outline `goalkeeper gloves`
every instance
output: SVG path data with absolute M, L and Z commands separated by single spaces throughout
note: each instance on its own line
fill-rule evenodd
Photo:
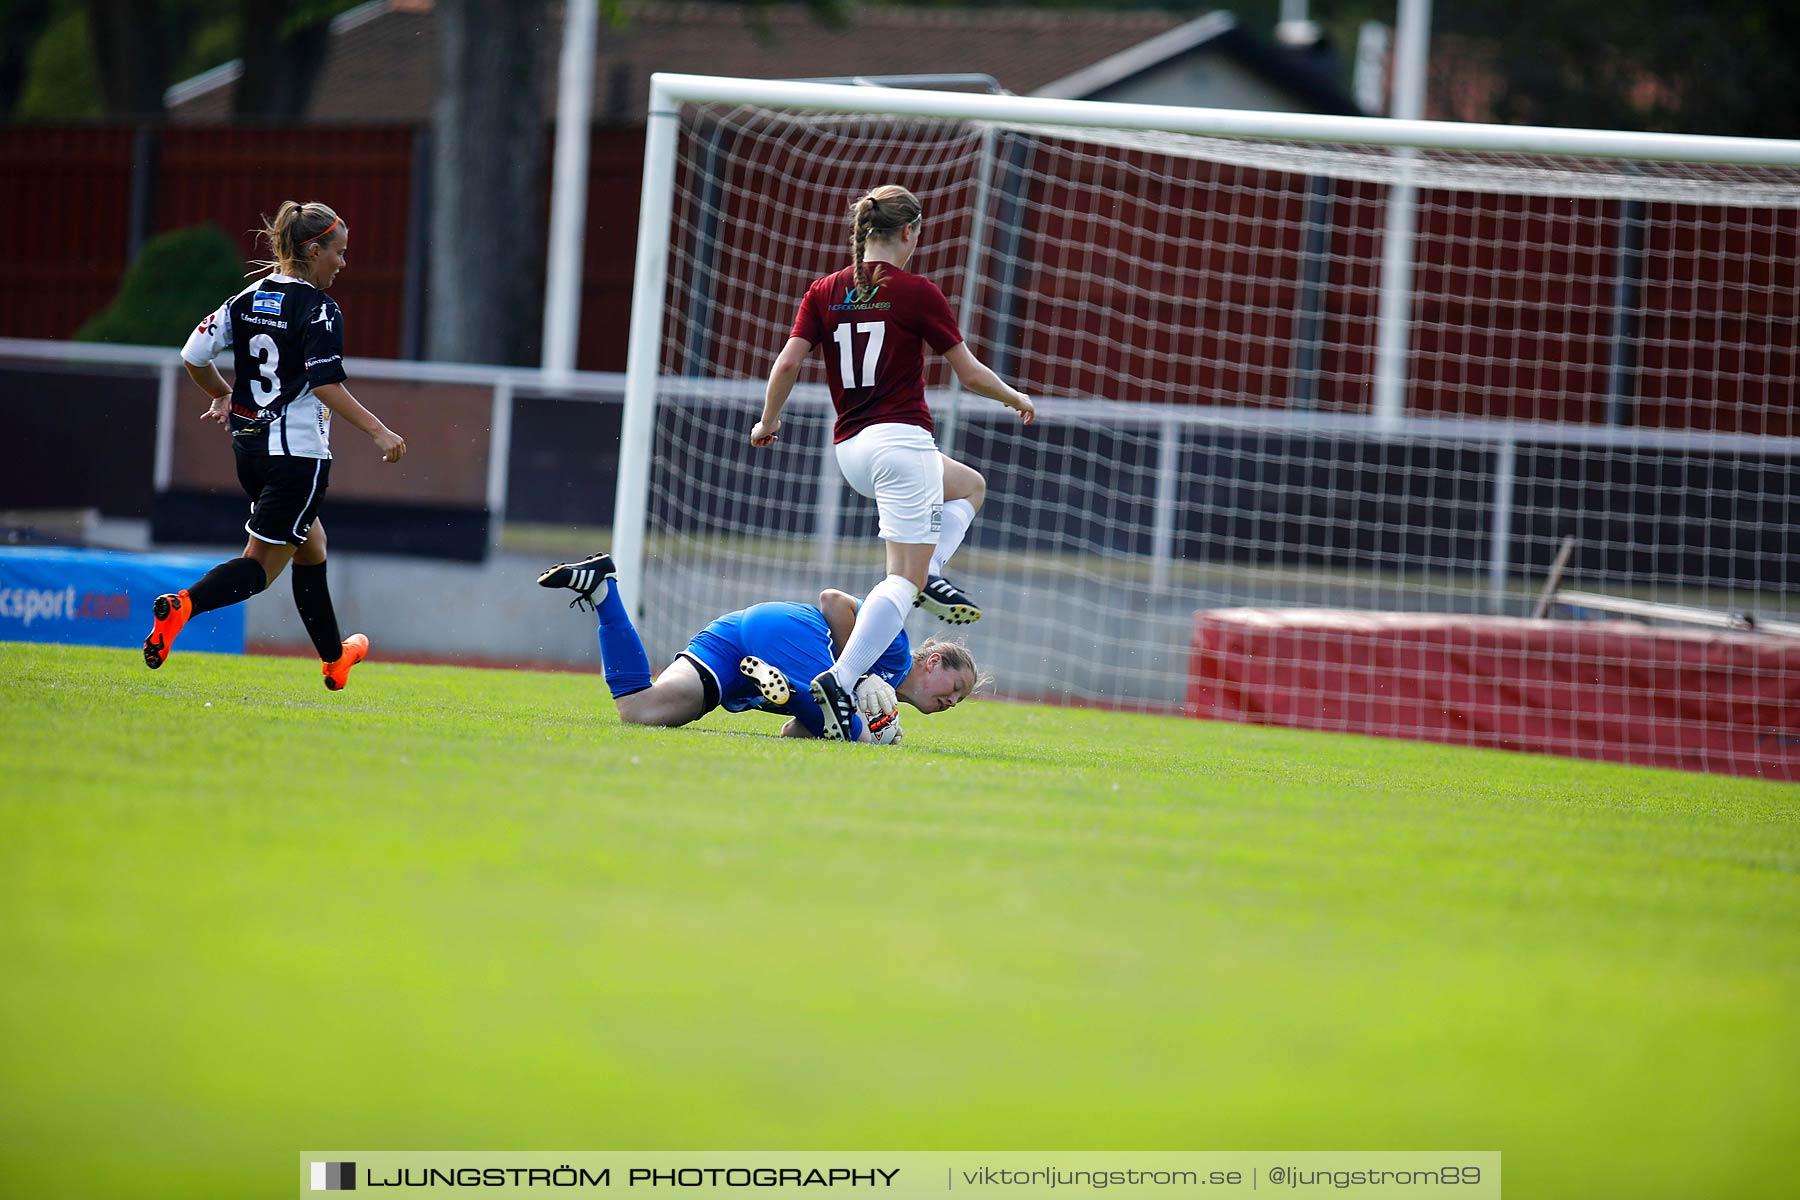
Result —
M 854 692 L 858 711 L 866 723 L 878 717 L 889 716 L 896 712 L 897 700 L 894 688 L 884 680 L 872 674 L 859 681 Z

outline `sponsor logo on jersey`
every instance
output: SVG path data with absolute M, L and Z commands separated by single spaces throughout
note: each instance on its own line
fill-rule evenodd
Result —
M 264 291 L 258 290 L 253 296 L 252 313 L 264 313 L 278 316 L 281 312 L 284 295 L 281 291 Z
M 848 288 L 842 301 L 831 306 L 831 311 L 852 311 L 885 310 L 892 308 L 890 302 L 875 302 L 875 298 L 881 287 L 879 284 L 860 290 L 853 285 Z
M 217 315 L 215 311 L 207 315 L 196 327 L 196 332 L 209 336 L 213 335 L 217 329 Z
M 329 331 L 333 326 L 333 316 L 330 306 L 322 303 L 317 310 L 311 323 L 321 324 Z

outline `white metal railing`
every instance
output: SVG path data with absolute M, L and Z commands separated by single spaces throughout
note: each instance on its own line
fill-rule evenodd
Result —
M 569 393 L 573 399 L 591 398 L 595 392 L 616 396 L 624 389 L 624 373 L 579 371 L 560 376 L 545 373 L 541 368 L 373 358 L 354 356 L 345 359 L 346 370 L 352 378 L 494 386 L 507 379 L 517 387 L 548 394 Z M 179 348 L 0 337 L 0 358 L 80 365 L 113 365 L 181 368 Z
M 1195 431 L 1483 446 L 1494 454 L 1487 573 L 1491 604 L 1498 612 L 1506 594 L 1519 446 L 1677 451 L 1800 459 L 1800 438 L 1596 425 L 1405 416 L 1390 423 L 1372 414 L 1183 405 L 1091 398 L 1039 397 L 1038 422 L 1115 429 L 1154 429 L 1157 440 L 1151 559 L 1151 580 L 1166 583 L 1174 557 L 1177 472 L 1183 436 Z M 507 508 L 507 463 L 510 454 L 513 398 L 522 391 L 576 401 L 616 402 L 627 393 L 628 376 L 611 372 L 579 372 L 560 377 L 535 368 L 351 358 L 345 364 L 350 377 L 485 386 L 493 391 L 486 497 L 496 535 Z M 172 349 L 0 338 L 0 360 L 35 361 L 67 365 L 138 366 L 157 372 L 159 383 L 154 479 L 158 490 L 167 490 L 171 479 L 172 438 L 180 387 L 179 353 Z M 656 376 L 648 381 L 655 395 L 640 431 L 646 445 L 635 463 L 624 447 L 631 441 L 631 407 L 626 405 L 620 464 L 621 482 L 632 469 L 643 473 L 646 490 L 654 447 L 649 444 L 655 406 L 706 407 L 743 404 L 745 437 L 764 394 L 761 380 Z M 822 415 L 830 413 L 830 395 L 823 385 L 803 384 L 794 388 L 788 411 Z M 820 446 L 819 493 L 828 510 L 839 504 L 838 472 L 828 440 Z M 818 560 L 830 562 L 837 523 L 833 510 L 818 519 Z M 928 393 L 933 411 L 941 416 L 955 402 L 949 390 Z M 963 420 L 1013 420 L 999 408 L 963 413 Z M 625 538 L 626 522 L 615 512 L 615 548 Z
M 1037 422 L 1048 427 L 1060 424 L 1115 430 L 1153 430 L 1157 440 L 1150 573 L 1153 587 L 1166 586 L 1174 559 L 1178 467 L 1183 436 L 1200 432 L 1477 446 L 1493 455 L 1486 572 L 1489 605 L 1496 613 L 1504 610 L 1512 564 L 1510 559 L 1519 447 L 1539 446 L 1583 450 L 1674 451 L 1800 459 L 1800 437 L 1548 422 L 1413 416 L 1387 419 L 1376 413 L 1346 413 L 1038 396 Z M 690 409 L 742 404 L 746 434 L 765 390 L 762 381 L 660 376 L 652 381 L 657 405 Z M 820 447 L 816 561 L 830 563 L 836 537 L 840 477 L 828 442 Z M 830 393 L 820 384 L 802 384 L 794 388 L 787 411 L 821 416 L 831 413 Z M 997 407 L 962 412 L 964 423 L 1007 423 L 1017 418 Z M 940 419 L 955 401 L 949 390 L 932 390 L 926 399 Z

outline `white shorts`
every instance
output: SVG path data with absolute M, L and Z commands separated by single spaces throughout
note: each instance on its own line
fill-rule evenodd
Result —
M 883 540 L 908 544 L 936 544 L 940 534 L 944 499 L 942 461 L 931 433 L 917 426 L 899 423 L 880 423 L 866 428 L 834 447 L 842 475 L 855 491 L 876 501 L 879 513 L 879 535 Z

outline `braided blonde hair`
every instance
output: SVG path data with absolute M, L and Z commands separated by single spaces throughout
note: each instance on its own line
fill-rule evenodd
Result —
M 859 293 L 867 293 L 870 285 L 868 269 L 865 264 L 865 245 L 870 236 L 890 238 L 899 230 L 922 219 L 922 208 L 917 198 L 909 191 L 897 185 L 885 185 L 873 189 L 858 199 L 852 209 L 852 239 L 855 282 Z
M 290 200 L 282 203 L 273 219 L 264 217 L 260 235 L 269 247 L 273 259 L 254 261 L 252 275 L 261 270 L 273 270 L 295 276 L 304 262 L 304 250 L 307 245 L 342 228 L 338 214 L 326 204 L 317 201 L 299 202 Z

